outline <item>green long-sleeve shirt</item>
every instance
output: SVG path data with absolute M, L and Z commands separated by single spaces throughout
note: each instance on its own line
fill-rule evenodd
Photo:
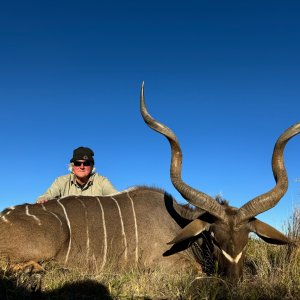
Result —
M 75 175 L 72 173 L 59 177 L 55 179 L 55 180 L 46 192 L 42 195 L 37 198 L 37 202 L 39 199 L 50 200 L 55 198 L 59 198 L 71 195 L 99 196 L 111 195 L 118 193 L 118 192 L 107 178 L 97 173 L 92 174 L 89 179 L 88 183 L 84 187 L 80 187 L 76 182 Z

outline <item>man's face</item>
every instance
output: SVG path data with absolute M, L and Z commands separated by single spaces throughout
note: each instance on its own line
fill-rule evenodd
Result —
M 93 167 L 93 166 L 92 162 L 85 160 L 78 160 L 73 162 L 73 173 L 79 178 L 85 178 L 89 176 Z

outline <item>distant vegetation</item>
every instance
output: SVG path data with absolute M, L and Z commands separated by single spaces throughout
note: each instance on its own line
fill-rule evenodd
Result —
M 83 299 L 89 300 L 100 299 L 222 299 L 265 299 L 300 299 L 300 254 L 299 245 L 291 246 L 278 246 L 267 244 L 257 239 L 250 239 L 248 246 L 244 274 L 244 280 L 236 286 L 232 286 L 221 278 L 216 276 L 209 277 L 202 273 L 191 270 L 191 272 L 166 274 L 159 270 L 141 269 L 131 269 L 124 271 L 117 271 L 107 270 L 101 274 L 90 274 L 62 268 L 52 262 L 42 264 L 47 271 L 40 273 L 32 273 L 30 268 L 14 273 L 8 270 L 9 263 L 3 261 L 1 266 L 0 289 L 0 299 L 6 300 L 13 299 L 55 299 L 59 300 L 70 299 L 76 300 Z M 293 240 L 298 241 L 300 236 L 300 211 L 295 209 L 292 216 L 287 222 L 284 229 L 285 233 Z

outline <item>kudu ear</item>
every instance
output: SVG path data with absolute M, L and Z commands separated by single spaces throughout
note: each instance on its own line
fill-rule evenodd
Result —
M 255 233 L 266 242 L 268 243 L 281 245 L 291 243 L 291 241 L 284 235 L 273 227 L 255 218 L 253 220 L 249 222 L 250 230 Z
M 175 244 L 195 236 L 208 229 L 209 227 L 209 223 L 203 221 L 198 219 L 195 219 L 182 229 L 181 232 L 171 241 L 167 243 L 170 244 Z

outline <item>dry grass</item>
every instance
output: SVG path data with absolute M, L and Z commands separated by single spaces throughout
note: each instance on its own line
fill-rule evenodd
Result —
M 75 300 L 84 299 L 183 299 L 191 300 L 196 299 L 286 299 L 300 299 L 300 250 L 298 244 L 300 232 L 300 210 L 295 209 L 293 215 L 288 221 L 285 230 L 288 236 L 296 241 L 295 246 L 273 246 L 256 239 L 250 239 L 248 246 L 244 274 L 244 280 L 236 286 L 232 286 L 222 279 L 216 276 L 207 277 L 203 274 L 196 274 L 192 272 L 166 274 L 160 270 L 140 269 L 133 268 L 125 271 L 113 271 L 109 269 L 100 274 L 90 274 L 62 268 L 52 262 L 44 263 L 45 272 L 32 274 L 30 269 L 16 273 L 10 273 L 7 262 L 2 262 L 0 276 L 0 299 L 6 300 L 15 299 L 71 299 Z

